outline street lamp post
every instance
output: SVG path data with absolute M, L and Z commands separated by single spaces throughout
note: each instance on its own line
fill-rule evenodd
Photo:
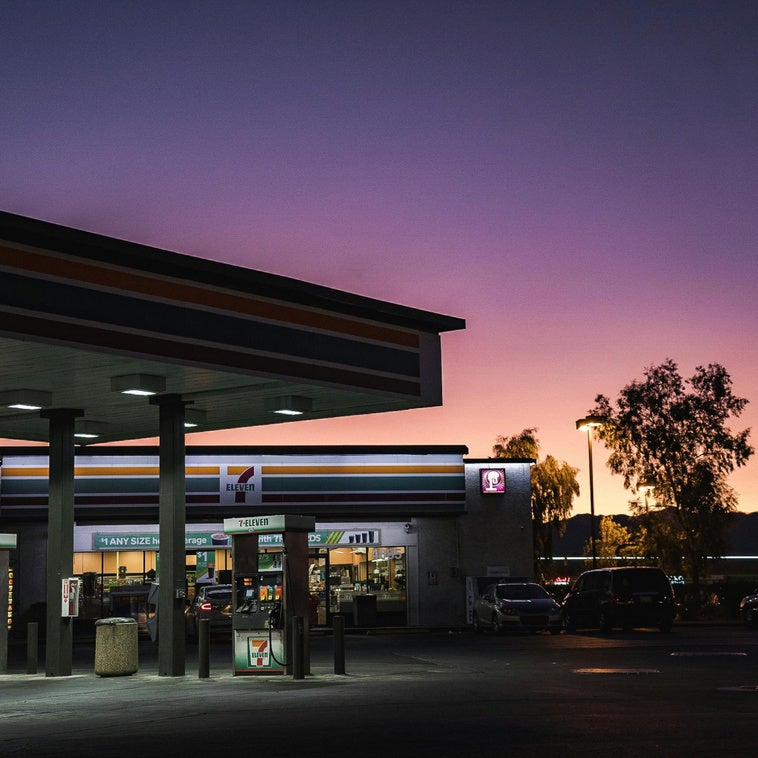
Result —
M 649 533 L 649 502 L 648 500 L 650 492 L 654 490 L 655 486 L 655 482 L 644 480 L 637 483 L 637 489 L 643 492 L 644 496 L 644 512 L 643 521 L 645 528 Z M 653 557 L 649 554 L 651 551 L 649 545 L 649 536 L 646 541 L 648 545 L 647 551 L 648 555 L 647 557 Z
M 642 481 L 637 485 L 637 489 L 642 491 L 644 495 L 644 503 L 645 513 L 647 514 L 649 510 L 649 506 L 648 501 L 649 494 L 655 487 L 655 483 L 647 481 Z
M 602 427 L 604 420 L 602 417 L 594 416 L 587 416 L 576 421 L 576 429 L 582 431 L 586 430 L 588 443 L 589 471 L 590 511 L 591 520 L 590 523 L 590 536 L 591 542 L 592 564 L 593 568 L 597 568 L 596 531 L 596 526 L 594 502 L 593 464 L 592 445 L 593 428 Z

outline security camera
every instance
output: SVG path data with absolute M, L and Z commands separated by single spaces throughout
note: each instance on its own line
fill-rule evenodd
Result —
M 412 527 L 411 523 L 405 523 L 404 526 L 404 530 L 406 533 L 410 533 L 412 528 Z

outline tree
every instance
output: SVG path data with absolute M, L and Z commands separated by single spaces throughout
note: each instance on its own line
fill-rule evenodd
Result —
M 598 566 L 613 566 L 626 557 L 630 557 L 644 555 L 644 549 L 639 539 L 645 535 L 633 533 L 626 527 L 618 523 L 610 516 L 604 516 L 600 518 L 599 535 L 596 545 L 596 552 L 598 560 Z M 584 547 L 584 555 L 592 555 L 591 540 L 588 540 Z
M 565 523 L 572 510 L 573 499 L 580 492 L 576 477 L 578 470 L 564 462 L 560 462 L 548 454 L 543 461 L 539 462 L 539 443 L 536 437 L 537 428 L 529 428 L 512 437 L 498 436 L 492 452 L 497 458 L 533 458 L 537 462 L 532 466 L 530 476 L 535 568 L 535 574 L 540 580 L 544 580 L 541 559 L 552 560 L 552 536 L 554 527 L 561 536 L 565 530 Z
M 598 395 L 589 414 L 604 417 L 605 423 L 595 432 L 611 451 L 608 464 L 611 471 L 623 477 L 625 487 L 636 491 L 642 480 L 655 481 L 656 509 L 672 508 L 679 539 L 672 540 L 669 533 L 661 544 L 677 544 L 682 553 L 684 568 L 692 579 L 695 602 L 699 601 L 701 584 L 708 556 L 721 555 L 725 549 L 729 516 L 736 510 L 737 499 L 726 478 L 735 468 L 745 464 L 754 451 L 748 443 L 750 429 L 733 433 L 727 423 L 741 414 L 748 401 L 733 394 L 731 378 L 724 368 L 717 364 L 697 367 L 691 379 L 683 380 L 675 363 L 668 359 L 660 365 L 647 368 L 641 381 L 634 381 L 622 389 L 614 405 L 605 395 Z M 664 559 L 673 563 L 673 556 Z

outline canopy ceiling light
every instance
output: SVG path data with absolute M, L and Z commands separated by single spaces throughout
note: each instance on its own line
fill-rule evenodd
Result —
M 166 381 L 165 377 L 157 375 L 141 374 L 130 374 L 111 378 L 111 391 L 140 396 L 153 396 L 164 392 L 166 388 Z
M 184 428 L 195 428 L 205 423 L 206 419 L 206 411 L 201 409 L 191 408 L 185 408 Z
M 0 392 L 0 405 L 15 409 L 26 410 L 39 410 L 43 408 L 48 407 L 52 404 L 52 393 L 46 391 L 26 389 L 18 389 Z
M 300 415 L 312 409 L 312 399 L 300 396 L 281 396 L 283 397 L 265 398 L 265 410 L 282 415 Z
M 74 437 L 78 439 L 97 439 L 105 433 L 106 425 L 100 422 L 85 420 L 75 420 Z

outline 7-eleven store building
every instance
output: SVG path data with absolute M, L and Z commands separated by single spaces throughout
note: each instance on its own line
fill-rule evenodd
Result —
M 465 459 L 465 446 L 329 447 L 186 447 L 186 583 L 189 598 L 199 584 L 230 582 L 232 569 L 230 538 L 223 533 L 224 518 L 284 513 L 314 515 L 317 529 L 309 535 L 312 624 L 329 626 L 335 613 L 344 614 L 347 624 L 387 626 L 440 626 L 465 624 L 475 577 L 532 575 L 532 537 L 530 513 L 529 459 Z M 131 615 L 142 621 L 148 612 L 147 597 L 152 580 L 160 577 L 158 448 L 126 447 L 85 447 L 76 455 L 74 557 L 71 576 L 80 578 L 79 620 Z M 10 620 L 13 634 L 21 635 L 26 621 L 44 619 L 45 563 L 47 535 L 48 459 L 46 447 L 4 448 L 0 476 L 0 521 L 3 531 L 17 534 L 17 547 L 11 558 L 15 585 Z M 367 593 L 376 597 L 376 615 L 358 620 L 354 598 Z M 270 535 L 271 549 L 276 550 L 278 535 Z

